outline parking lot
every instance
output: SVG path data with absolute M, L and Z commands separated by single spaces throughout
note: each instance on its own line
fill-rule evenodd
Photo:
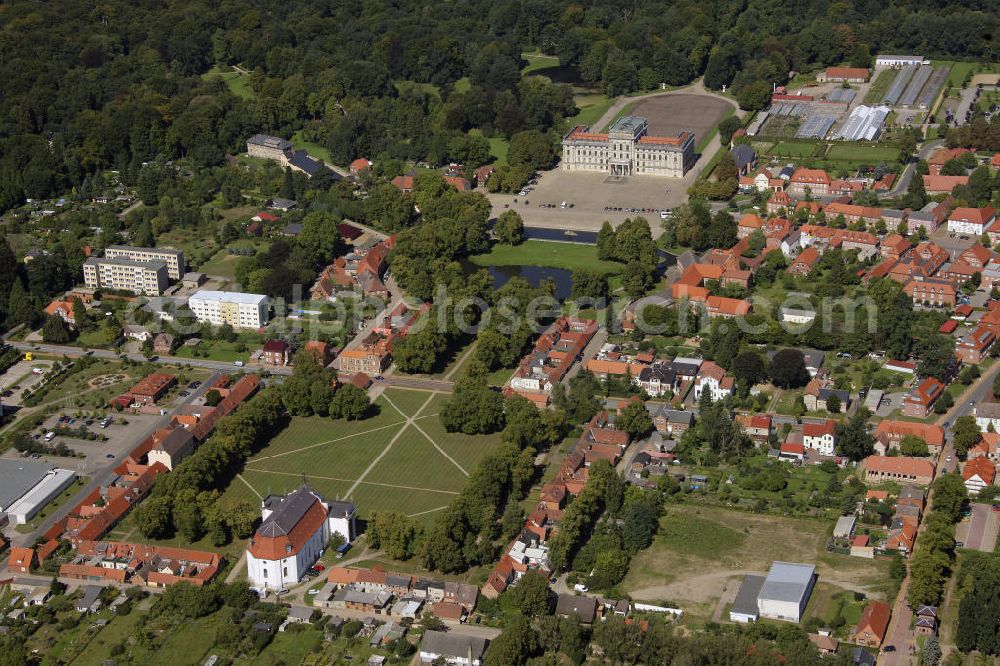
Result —
M 633 213 L 627 209 L 670 209 L 685 202 L 687 198 L 686 190 L 694 180 L 700 167 L 696 166 L 682 179 L 654 176 L 611 177 L 606 174 L 563 170 L 559 169 L 541 173 L 533 190 L 526 196 L 499 194 L 488 195 L 493 205 L 493 215 L 498 216 L 506 210 L 511 209 L 519 213 L 527 226 L 592 231 L 597 231 L 606 219 L 616 226 L 627 218 L 642 214 L 655 230 L 660 221 L 659 212 Z M 571 208 L 560 208 L 563 201 L 572 204 Z
M 162 417 L 157 415 L 134 414 L 120 415 L 110 411 L 108 415 L 112 420 L 107 428 L 100 428 L 100 418 L 84 417 L 75 417 L 72 410 L 58 412 L 50 416 L 41 427 L 32 431 L 31 436 L 37 435 L 39 441 L 52 445 L 61 443 L 84 456 L 77 458 L 63 458 L 55 456 L 40 456 L 48 461 L 66 468 L 76 470 L 85 475 L 107 465 L 132 449 L 149 433 L 151 429 Z M 72 429 L 83 427 L 91 432 L 106 436 L 108 441 L 97 441 L 64 435 L 58 435 L 48 442 L 44 442 L 45 433 L 52 431 L 60 425 Z M 11 448 L 4 457 L 19 457 L 19 453 Z M 60 422 L 60 418 L 74 419 L 74 422 L 64 421 Z M 93 422 L 87 425 L 88 420 Z
M 957 526 L 956 533 L 956 540 L 964 543 L 966 548 L 988 552 L 993 552 L 996 542 L 1000 520 L 1000 512 L 993 511 L 991 505 L 978 503 L 971 504 L 972 515 Z
M 26 361 L 22 360 L 9 369 L 4 374 L 0 375 L 0 393 L 3 404 L 10 405 L 20 405 L 21 397 L 23 391 L 37 384 L 44 377 L 44 372 L 40 373 L 32 372 L 36 370 L 46 371 L 51 368 L 52 362 L 45 360 Z

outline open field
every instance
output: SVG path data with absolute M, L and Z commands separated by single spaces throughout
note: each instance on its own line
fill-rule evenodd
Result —
M 308 141 L 303 138 L 301 129 L 292 135 L 290 139 L 296 150 L 305 150 L 314 157 L 330 164 L 334 164 L 329 152 L 326 147 Z
M 727 586 L 747 572 L 766 572 L 774 560 L 815 563 L 820 581 L 847 589 L 862 589 L 877 597 L 885 597 L 888 563 L 831 554 L 824 547 L 834 522 L 753 514 L 719 508 L 709 508 L 690 505 L 674 505 L 668 507 L 653 545 L 636 556 L 621 587 L 635 599 L 676 603 L 697 615 L 708 615 Z
M 648 134 L 656 136 L 673 136 L 685 131 L 696 133 L 696 141 L 710 134 L 727 111 L 733 108 L 725 101 L 709 95 L 689 94 L 672 94 L 644 99 L 636 102 L 630 109 L 630 114 L 645 117 L 649 123 Z
M 469 261 L 478 266 L 519 266 L 530 265 L 573 270 L 580 269 L 597 270 L 611 274 L 620 273 L 624 266 L 615 262 L 602 261 L 597 258 L 596 246 L 579 244 L 529 240 L 517 246 L 511 246 L 498 244 L 493 247 L 490 253 L 468 257 Z
M 320 417 L 297 417 L 245 466 L 240 476 L 226 489 L 223 501 L 252 500 L 259 495 L 287 492 L 306 480 L 328 499 L 349 497 L 357 504 L 361 518 L 368 518 L 373 511 L 398 511 L 431 522 L 436 512 L 446 507 L 462 489 L 468 476 L 481 459 L 499 444 L 499 435 L 473 436 L 446 433 L 436 416 L 446 395 L 429 392 L 389 389 L 376 402 L 380 410 L 379 414 L 363 421 L 343 422 Z
M 814 143 L 791 141 L 781 141 L 775 145 L 768 153 L 775 156 L 792 157 L 810 157 L 816 154 L 818 146 Z
M 248 78 L 240 73 L 233 70 L 225 71 L 217 67 L 213 68 L 201 76 L 205 79 L 221 78 L 232 93 L 241 99 L 251 100 L 256 98 L 256 94 L 250 89 Z
M 579 124 L 592 125 L 598 121 L 613 104 L 615 100 L 599 93 L 579 93 L 574 97 L 577 108 L 580 110 L 577 115 L 569 119 L 569 125 L 573 126 Z
M 872 145 L 856 143 L 836 144 L 831 146 L 826 155 L 827 159 L 834 160 L 861 161 L 879 162 L 883 161 L 890 162 L 895 161 L 899 153 L 898 149 L 889 145 Z
M 506 164 L 508 151 L 510 146 L 509 141 L 501 136 L 487 138 L 490 148 L 490 154 L 494 157 L 494 166 L 501 166 Z M 469 131 L 470 135 L 482 134 L 481 129 L 474 128 Z
M 558 67 L 560 63 L 558 57 L 537 53 L 522 53 L 520 57 L 528 63 L 521 70 L 521 75 L 526 75 L 538 70 L 554 67 Z

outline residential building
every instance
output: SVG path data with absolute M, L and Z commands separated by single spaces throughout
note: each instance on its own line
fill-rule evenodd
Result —
M 739 414 L 734 418 L 743 433 L 750 437 L 757 446 L 767 442 L 770 436 L 772 423 L 770 414 Z
M 905 395 L 903 399 L 902 410 L 902 415 L 919 418 L 926 418 L 929 414 L 934 403 L 944 391 L 944 384 L 932 377 L 927 377 Z
M 291 349 L 288 343 L 282 340 L 273 339 L 265 342 L 262 348 L 262 361 L 265 365 L 280 366 L 285 366 L 289 363 Z
M 905 284 L 904 291 L 912 300 L 915 307 L 923 306 L 930 307 L 951 307 L 955 305 L 957 298 L 957 288 L 953 280 L 940 278 L 929 278 L 918 280 L 912 280 Z
M 990 424 L 995 432 L 1000 432 L 1000 403 L 994 402 L 982 402 L 976 404 L 972 410 L 980 429 L 984 433 L 988 432 Z
M 615 121 L 606 134 L 592 132 L 588 126 L 582 125 L 575 126 L 563 137 L 562 168 L 566 170 L 578 170 L 597 171 L 615 176 L 656 175 L 681 178 L 694 161 L 695 136 L 693 132 L 683 132 L 674 137 L 660 137 L 647 135 L 648 124 L 646 119 L 638 116 L 623 116 Z
M 707 390 L 713 401 L 721 400 L 732 393 L 734 382 L 733 377 L 727 376 L 723 368 L 712 361 L 705 361 L 701 366 L 698 376 L 695 381 L 694 394 L 696 399 L 700 399 L 703 392 Z
M 594 597 L 563 593 L 558 594 L 555 615 L 561 618 L 574 619 L 578 622 L 585 624 L 592 624 L 597 616 L 597 604 L 598 600 Z
M 560 382 L 570 368 L 580 357 L 587 344 L 596 333 L 599 327 L 595 321 L 561 317 L 554 322 L 539 336 L 532 351 L 522 359 L 509 384 L 509 390 L 524 395 L 547 395 L 551 390 L 554 383 Z
M 105 248 L 104 253 L 105 258 L 121 258 L 139 262 L 164 262 L 167 266 L 167 275 L 170 280 L 180 280 L 186 269 L 184 254 L 182 250 L 167 248 L 152 248 L 117 245 L 113 245 Z
M 288 160 L 290 156 L 294 151 L 292 144 L 287 140 L 272 136 L 257 134 L 247 140 L 247 152 L 250 156 L 265 159 L 283 162 Z
M 916 618 L 914 627 L 917 634 L 927 636 L 936 634 L 938 626 L 938 612 L 936 607 L 923 605 L 916 608 L 915 615 Z
M 156 588 L 162 588 L 181 582 L 199 586 L 207 585 L 217 574 L 222 562 L 218 553 L 168 547 L 110 541 L 83 541 L 77 544 L 76 553 L 70 561 L 61 565 L 59 572 L 60 577 L 122 585 L 144 585 Z
M 948 231 L 952 233 L 980 236 L 996 221 L 996 212 L 994 208 L 990 207 L 979 208 L 959 207 L 953 210 L 948 218 Z
M 71 298 L 64 300 L 53 299 L 44 309 L 45 314 L 51 316 L 57 316 L 70 326 L 75 326 L 75 317 L 73 311 L 73 304 L 75 299 Z
M 831 179 L 827 172 L 821 169 L 797 168 L 791 177 L 788 187 L 789 196 L 804 198 L 807 194 L 813 197 L 820 197 L 829 194 Z
M 865 459 L 864 463 L 865 471 L 865 481 L 874 484 L 890 481 L 901 483 L 913 483 L 919 485 L 928 485 L 934 479 L 934 464 L 928 460 L 902 456 L 893 457 L 873 455 Z
M 851 642 L 868 647 L 880 648 L 886 637 L 891 614 L 891 608 L 886 602 L 872 601 L 867 604 L 857 625 L 851 635 Z
M 36 555 L 34 549 L 25 547 L 11 547 L 6 569 L 10 573 L 19 573 L 28 574 L 36 564 Z
M 928 195 L 947 193 L 951 193 L 956 186 L 968 184 L 969 177 L 965 175 L 955 176 L 929 175 L 923 175 L 923 181 L 925 190 Z
M 159 462 L 169 471 L 194 450 L 194 437 L 188 430 L 182 427 L 174 427 L 156 430 L 150 437 L 154 441 L 147 455 L 149 465 Z
M 972 331 L 961 338 L 956 345 L 955 354 L 961 359 L 963 363 L 978 364 L 985 358 L 987 353 L 996 341 L 996 334 L 991 327 L 980 324 Z
M 972 151 L 966 148 L 954 148 L 952 149 L 943 147 L 933 151 L 927 159 L 928 170 L 931 175 L 940 175 L 943 166 L 950 160 L 959 158 L 963 155 Z
M 309 568 L 315 563 L 334 529 L 331 510 L 335 508 L 340 516 L 348 516 L 347 534 L 342 534 L 349 543 L 354 537 L 354 506 L 345 502 L 327 503 L 308 486 L 304 485 L 287 496 L 268 496 L 262 502 L 262 522 L 246 548 L 248 578 L 259 589 L 280 590 L 298 582 Z
M 267 296 L 260 294 L 250 294 L 238 292 L 199 290 L 188 299 L 188 305 L 198 322 L 207 322 L 217 326 L 227 324 L 236 329 L 259 329 L 267 323 L 269 316 Z
M 996 474 L 996 465 L 987 457 L 976 457 L 967 461 L 964 466 L 962 472 L 962 476 L 969 495 L 977 495 L 985 488 L 993 484 Z
M 139 261 L 123 257 L 105 258 L 89 257 L 83 263 L 84 282 L 88 288 L 102 289 L 126 290 L 138 294 L 159 296 L 169 285 L 167 264 L 162 261 Z
M 890 449 L 899 449 L 901 441 L 908 436 L 914 436 L 924 441 L 932 452 L 940 451 L 945 441 L 945 432 L 940 426 L 899 420 L 886 419 L 879 422 L 874 434 L 875 440 L 875 451 L 881 455 L 885 455 Z
M 752 213 L 747 213 L 741 217 L 737 224 L 737 238 L 741 239 L 746 237 L 755 231 L 760 230 L 764 227 L 765 221 L 759 216 Z
M 443 663 L 449 666 L 480 666 L 488 644 L 488 640 L 480 636 L 463 634 L 453 631 L 446 632 L 433 630 L 424 632 L 419 649 L 420 660 L 422 664 L 436 664 Z
M 830 456 L 834 455 L 836 428 L 836 422 L 831 419 L 826 419 L 820 423 L 807 423 L 803 424 L 802 439 L 803 445 L 808 448 L 818 451 L 821 455 Z
M 805 249 L 792 261 L 787 270 L 790 274 L 802 277 L 806 277 L 820 258 L 820 254 L 816 248 L 810 246 Z
M 146 405 L 155 403 L 172 387 L 176 384 L 177 379 L 174 375 L 156 372 L 148 375 L 132 387 L 122 396 L 128 398 L 128 406 L 132 404 Z
M 384 346 L 374 345 L 366 345 L 361 348 L 343 351 L 338 355 L 339 369 L 346 374 L 364 373 L 370 376 L 377 376 L 381 374 L 391 361 L 391 355 Z

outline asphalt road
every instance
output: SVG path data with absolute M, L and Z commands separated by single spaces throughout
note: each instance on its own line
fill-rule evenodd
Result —
M 906 193 L 909 183 L 915 172 L 917 162 L 921 160 L 926 160 L 932 152 L 944 145 L 944 141 L 939 139 L 930 141 L 924 143 L 917 152 L 917 157 L 908 163 L 892 188 L 880 198 L 885 199 L 894 198 Z

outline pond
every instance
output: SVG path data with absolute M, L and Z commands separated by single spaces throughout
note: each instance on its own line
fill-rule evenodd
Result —
M 549 279 L 555 283 L 556 290 L 555 297 L 561 300 L 569 298 L 572 291 L 572 274 L 570 270 L 529 265 L 523 266 L 493 266 L 481 267 L 466 261 L 461 261 L 462 267 L 466 274 L 471 274 L 483 268 L 488 271 L 494 282 L 494 289 L 499 289 L 511 279 L 516 276 L 522 277 L 535 287 L 539 286 L 542 280 Z

